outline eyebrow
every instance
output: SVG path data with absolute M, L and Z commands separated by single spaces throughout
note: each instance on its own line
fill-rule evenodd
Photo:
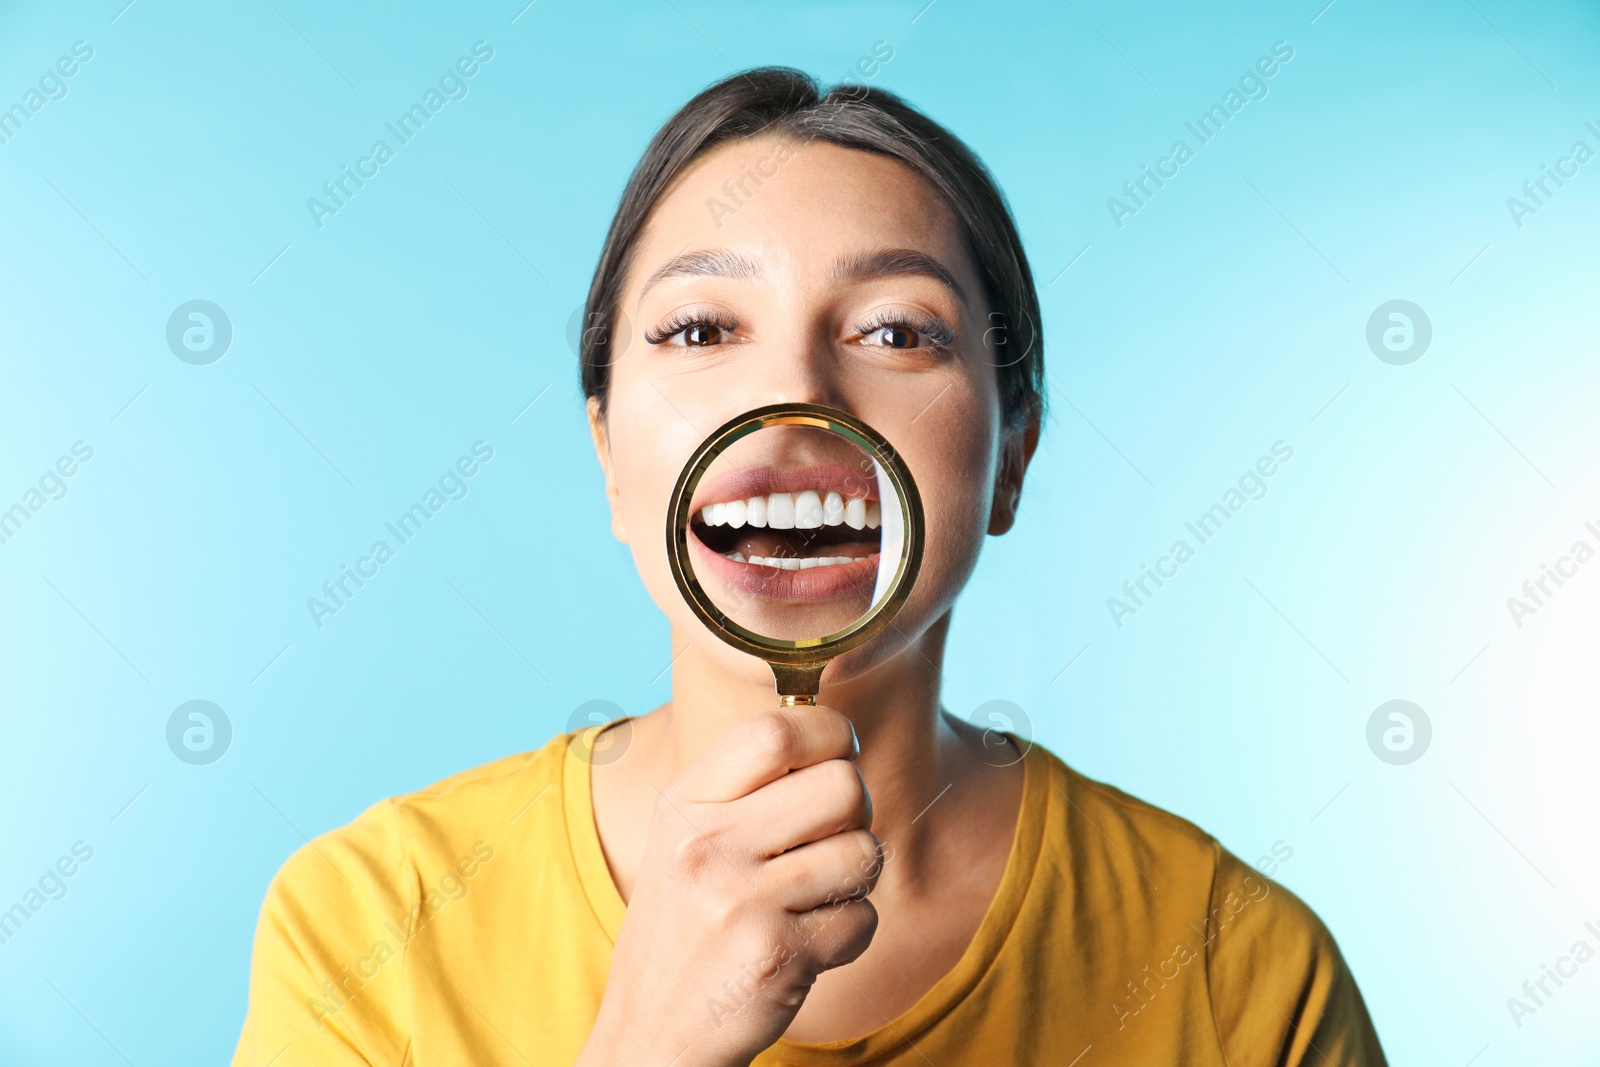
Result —
M 949 288 L 955 296 L 964 301 L 966 296 L 954 273 L 936 259 L 920 251 L 906 248 L 891 248 L 863 254 L 840 261 L 834 268 L 834 278 L 853 281 L 902 276 L 920 276 L 934 279 Z
M 708 250 L 683 253 L 674 257 L 650 276 L 641 289 L 641 297 L 653 286 L 664 279 L 675 277 L 723 277 L 755 280 L 761 278 L 763 273 L 759 265 L 747 257 L 725 250 Z
M 917 250 L 905 248 L 889 248 L 842 259 L 835 265 L 832 275 L 835 279 L 855 281 L 904 276 L 918 276 L 931 278 L 946 286 L 960 299 L 965 301 L 966 295 L 953 272 L 933 257 Z M 716 277 L 758 280 L 764 276 L 760 265 L 748 257 L 721 249 L 688 252 L 675 256 L 650 276 L 641 288 L 640 298 L 658 282 L 675 277 Z

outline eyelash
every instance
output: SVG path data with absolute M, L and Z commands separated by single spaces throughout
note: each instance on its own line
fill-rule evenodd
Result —
M 646 332 L 645 337 L 648 344 L 660 345 L 692 326 L 714 326 L 730 333 L 736 332 L 739 324 L 729 316 L 705 309 L 687 309 L 677 313 L 655 328 Z
M 955 340 L 954 331 L 940 319 L 904 311 L 886 310 L 875 314 L 852 331 L 859 337 L 865 337 L 885 328 L 900 327 L 908 329 L 926 339 L 928 348 L 936 350 L 948 348 Z M 652 345 L 660 345 L 693 326 L 712 326 L 729 333 L 736 333 L 739 324 L 730 316 L 703 309 L 687 309 L 676 314 L 655 328 L 645 332 L 645 340 Z
M 856 328 L 856 333 L 862 337 L 889 327 L 904 327 L 928 339 L 928 347 L 935 350 L 947 348 L 955 339 L 954 331 L 942 321 L 934 317 L 896 310 L 885 310 L 874 315 L 866 322 Z

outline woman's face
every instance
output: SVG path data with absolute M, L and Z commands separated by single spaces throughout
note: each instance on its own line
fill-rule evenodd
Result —
M 590 402 L 591 421 L 605 474 L 614 534 L 630 548 L 648 591 L 676 629 L 729 671 L 761 685 L 771 681 L 765 665 L 726 646 L 694 617 L 670 576 L 664 533 L 672 488 L 689 455 L 713 429 L 749 409 L 778 402 L 820 403 L 844 409 L 878 430 L 903 457 L 920 490 L 927 527 L 923 563 L 914 591 L 890 630 L 831 664 L 826 679 L 833 685 L 894 655 L 947 611 L 972 571 L 985 533 L 1004 533 L 1012 523 L 1023 472 L 1037 437 L 1037 424 L 1005 432 L 993 350 L 985 345 L 991 310 L 953 214 L 930 186 L 899 162 L 869 153 L 774 135 L 733 142 L 716 149 L 687 169 L 657 204 L 635 246 L 621 298 L 605 416 Z

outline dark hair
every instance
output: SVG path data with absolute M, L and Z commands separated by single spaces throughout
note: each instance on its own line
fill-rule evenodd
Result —
M 990 314 L 985 341 L 995 355 L 1004 419 L 1012 428 L 1044 410 L 1042 344 L 1037 293 L 1022 245 L 1003 194 L 977 156 L 960 139 L 889 91 L 855 85 L 836 86 L 823 95 L 813 77 L 790 67 L 764 67 L 737 73 L 705 89 L 681 108 L 654 136 L 629 179 L 606 238 L 586 302 L 580 346 L 581 377 L 585 396 L 597 397 L 604 409 L 619 301 L 635 243 L 659 197 L 690 164 L 720 144 L 772 131 L 887 156 L 909 167 L 939 193 L 956 216 L 983 281 Z

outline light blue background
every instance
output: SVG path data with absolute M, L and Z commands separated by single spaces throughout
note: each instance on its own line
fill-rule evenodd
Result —
M 1003 5 L 956 0 L 771 6 L 682 0 L 465 4 L 439 10 L 259 0 L 228 4 L 6 4 L 0 18 L 0 106 L 10 106 L 79 39 L 95 56 L 0 149 L 0 507 L 10 506 L 78 439 L 95 455 L 0 551 L 0 909 L 11 905 L 78 839 L 95 854 L 0 952 L 0 1064 L 218 1063 L 230 1054 L 244 1011 L 250 938 L 266 881 L 291 850 L 379 799 L 546 740 L 591 698 L 642 712 L 668 696 L 666 629 L 608 531 L 567 335 L 623 181 L 650 133 L 688 95 L 734 68 L 781 61 L 836 79 L 884 40 L 895 53 L 874 77 L 952 127 L 986 159 L 1011 197 L 1041 288 L 1053 411 L 1014 533 L 992 542 L 956 616 L 946 703 L 961 715 L 997 698 L 1025 708 L 1035 736 L 1082 770 L 1193 819 L 1250 861 L 1281 841 L 1294 850 L 1278 877 L 1315 906 L 1341 940 L 1394 1063 L 1554 1063 L 1600 1046 L 1600 961 L 1590 962 L 1519 1028 L 1505 1003 L 1600 920 L 1595 707 L 1600 562 L 1588 564 L 1519 629 L 1504 602 L 1599 521 L 1596 228 L 1600 162 L 1590 162 L 1519 229 L 1505 202 L 1600 123 L 1595 6 L 1479 0 L 1413 4 Z M 315 627 L 305 603 L 479 439 L 495 457 L 338 615 Z M 1105 204 L 1280 39 L 1295 58 L 1121 230 Z M 1280 439 L 1295 456 L 1138 614 L 1116 627 L 1105 603 Z M 305 203 L 480 39 L 495 58 L 319 230 Z M 216 301 L 232 319 L 232 348 L 209 367 L 180 362 L 164 340 L 168 315 L 192 298 Z M 167 716 L 192 698 L 222 705 L 236 733 L 220 763 L 190 767 L 166 747 Z M 1421 362 L 1392 367 L 1366 347 L 1368 315 L 1396 297 L 1424 307 L 1435 335 Z M 1394 697 L 1425 708 L 1434 740 L 1419 762 L 1388 766 L 1366 746 L 1368 715 Z

